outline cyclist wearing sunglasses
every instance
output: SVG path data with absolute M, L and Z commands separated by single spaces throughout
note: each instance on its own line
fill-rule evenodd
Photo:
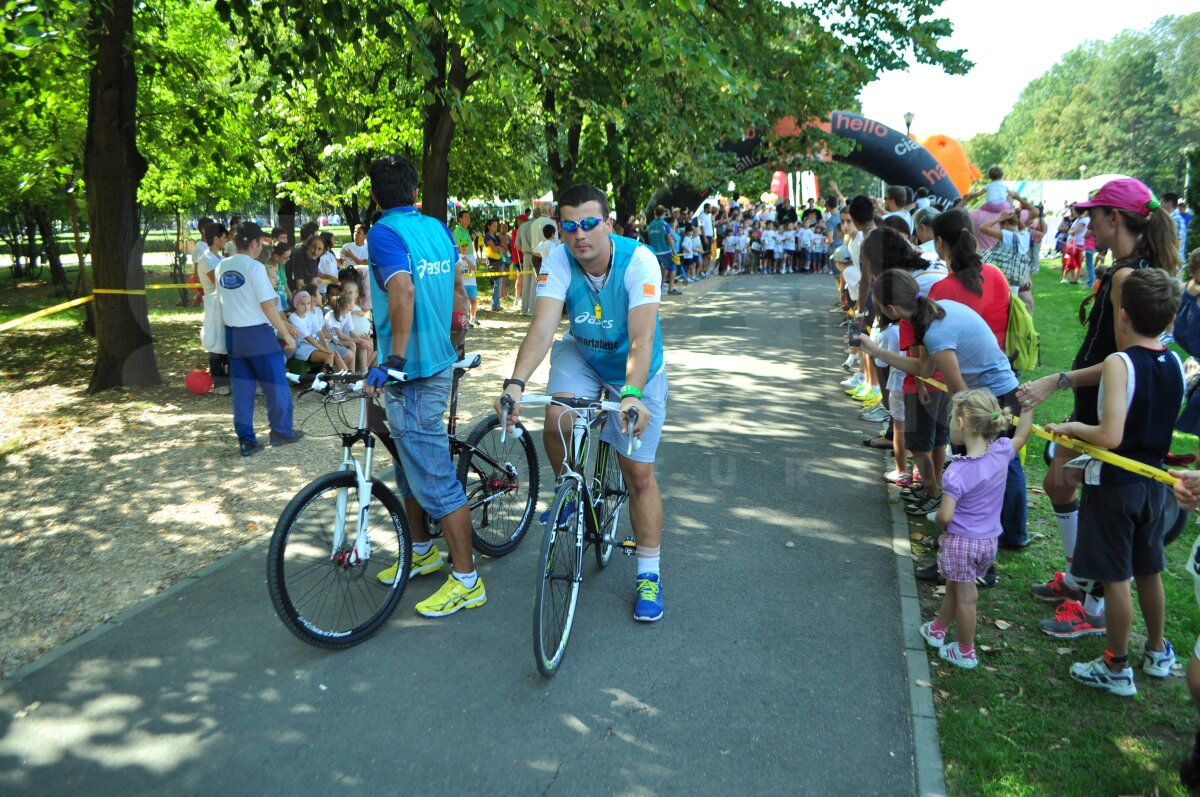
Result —
M 654 470 L 655 454 L 665 418 L 667 382 L 658 317 L 661 271 L 653 251 L 630 238 L 611 235 L 607 194 L 591 185 L 577 185 L 565 191 L 559 200 L 561 233 L 565 244 L 552 251 L 540 267 L 533 320 L 519 350 L 511 378 L 504 381 L 504 390 L 513 400 L 509 423 L 517 421 L 525 384 L 550 351 L 551 363 L 548 392 L 561 397 L 620 399 L 623 410 L 636 407 L 638 414 L 633 433 L 641 439 L 641 446 L 629 456 L 619 456 L 629 495 L 631 520 L 637 545 L 638 570 L 634 619 L 650 623 L 662 618 L 663 608 L 659 563 L 662 528 L 662 500 Z M 557 471 L 562 466 L 564 447 L 559 425 L 563 408 L 547 406 L 543 440 L 548 459 Z M 622 413 L 620 424 L 608 422 L 601 437 L 623 452 L 626 421 Z M 570 328 L 560 341 L 553 341 L 565 307 Z M 568 435 L 572 418 L 561 418 Z

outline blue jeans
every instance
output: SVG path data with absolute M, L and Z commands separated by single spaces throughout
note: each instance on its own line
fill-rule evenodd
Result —
M 1019 456 L 1014 456 L 1009 462 L 1006 482 L 1001 511 L 1001 521 L 1002 533 L 999 539 L 1000 545 L 1024 545 L 1027 541 L 1026 523 L 1027 517 L 1027 498 L 1025 474 Z
M 452 368 L 448 367 L 438 374 L 409 382 L 390 385 L 385 389 L 385 405 L 388 423 L 399 457 L 395 472 L 398 495 L 407 498 L 415 498 L 433 520 L 440 520 L 466 504 L 467 500 L 462 484 L 458 481 L 450 455 L 449 440 L 444 421 L 452 379 Z
M 226 343 L 228 354 L 234 426 L 239 442 L 257 443 L 253 422 L 256 386 L 261 384 L 267 404 L 270 429 L 276 435 L 287 437 L 293 436 L 293 403 L 285 372 L 285 359 L 273 327 L 268 324 L 251 327 L 226 327 Z
M 1084 250 L 1084 256 L 1087 275 L 1087 283 L 1090 289 L 1094 285 L 1096 276 L 1095 273 L 1094 259 L 1096 254 L 1094 250 Z
M 501 299 L 504 289 L 506 277 L 493 277 L 493 285 L 491 307 L 493 311 L 497 311 L 501 309 Z M 500 261 L 489 261 L 489 271 L 498 272 L 506 268 Z

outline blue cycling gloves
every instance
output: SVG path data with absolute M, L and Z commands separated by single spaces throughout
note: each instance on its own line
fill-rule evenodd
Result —
M 391 377 L 387 374 L 389 370 L 403 372 L 406 364 L 406 359 L 399 355 L 393 354 L 382 364 L 371 368 L 367 374 L 364 381 L 367 386 L 377 389 L 383 387 Z

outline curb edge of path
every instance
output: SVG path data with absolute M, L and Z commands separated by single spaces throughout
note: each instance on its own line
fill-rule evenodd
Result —
M 226 553 L 195 572 L 183 577 L 157 594 L 139 602 L 107 621 L 96 626 L 63 644 L 45 653 L 27 665 L 0 680 L 0 696 L 19 685 L 22 681 L 68 654 L 132 620 L 138 615 L 171 598 L 206 577 L 230 566 L 248 554 L 253 547 L 261 546 L 271 535 L 262 535 Z
M 937 720 L 932 698 L 931 676 L 925 644 L 918 631 L 921 624 L 921 612 L 914 573 L 907 518 L 897 494 L 888 489 L 888 499 L 891 515 L 893 547 L 897 569 L 904 657 L 912 726 L 916 793 L 922 797 L 945 797 L 946 791 Z M 918 685 L 918 679 L 926 685 Z

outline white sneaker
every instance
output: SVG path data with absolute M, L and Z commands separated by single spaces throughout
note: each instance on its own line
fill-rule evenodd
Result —
M 932 620 L 920 626 L 919 632 L 923 639 L 932 647 L 939 649 L 945 645 L 946 631 L 943 630 L 936 632 L 932 630 Z
M 891 416 L 881 405 L 873 408 L 860 414 L 859 419 L 872 422 L 882 422 Z
M 1164 639 L 1165 650 L 1161 652 L 1154 651 L 1144 648 L 1143 653 L 1143 671 L 1147 674 L 1157 678 L 1165 678 L 1170 676 L 1176 663 L 1175 653 L 1169 641 Z
M 969 670 L 977 668 L 978 662 L 973 650 L 971 656 L 967 656 L 963 654 L 957 641 L 948 644 L 944 644 L 939 650 L 939 657 L 943 660 L 958 667 Z
M 840 382 L 841 387 L 846 389 L 855 388 L 864 382 L 865 376 L 862 372 L 857 372 L 847 379 Z
M 1076 680 L 1088 686 L 1106 691 L 1117 696 L 1128 697 L 1136 695 L 1137 691 L 1132 668 L 1127 666 L 1117 673 L 1112 672 L 1108 669 L 1103 656 L 1091 661 L 1074 663 L 1070 668 L 1069 674 Z

